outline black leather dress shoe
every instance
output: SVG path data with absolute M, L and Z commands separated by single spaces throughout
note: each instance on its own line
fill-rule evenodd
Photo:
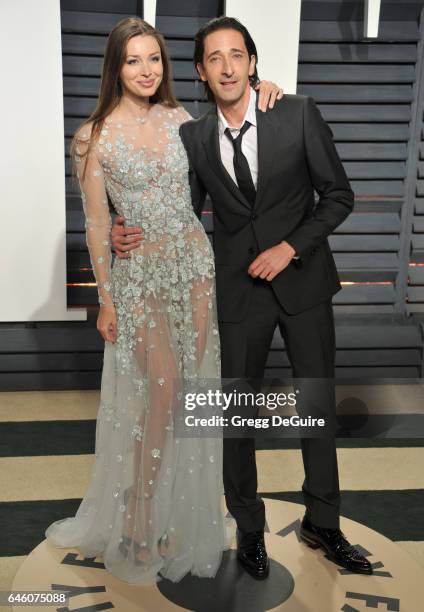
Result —
M 316 548 L 317 546 L 323 549 L 331 560 L 340 565 L 353 572 L 363 574 L 372 574 L 373 572 L 371 564 L 358 550 L 351 545 L 339 529 L 327 529 L 313 525 L 305 516 L 302 521 L 300 529 L 300 536 L 303 541 L 310 546 Z
M 269 574 L 269 562 L 265 546 L 263 531 L 249 532 L 248 533 L 237 530 L 237 558 L 247 572 L 256 579 L 261 580 L 266 578 Z

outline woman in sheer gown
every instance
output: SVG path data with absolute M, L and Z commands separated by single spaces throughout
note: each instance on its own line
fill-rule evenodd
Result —
M 186 153 L 178 133 L 179 125 L 191 117 L 174 99 L 170 83 L 170 65 L 161 34 L 139 18 L 128 18 L 117 24 L 109 36 L 104 62 L 98 107 L 76 133 L 71 150 L 79 179 L 85 216 L 86 238 L 98 290 L 100 307 L 97 326 L 105 340 L 100 402 L 96 429 L 95 454 L 89 486 L 75 516 L 55 521 L 46 530 L 46 539 L 54 546 L 75 548 L 88 557 L 102 556 L 107 571 L 130 583 L 152 583 L 163 577 L 178 582 L 186 573 L 212 578 L 219 568 L 223 550 L 229 546 L 233 525 L 224 518 L 222 507 L 222 438 L 176 437 L 173 422 L 181 406 L 185 382 L 220 378 L 220 349 L 216 313 L 213 252 L 203 227 L 192 209 Z M 108 197 L 117 213 L 125 218 L 126 225 L 142 226 L 143 239 L 128 259 L 116 259 L 111 266 L 110 234 L 111 226 Z

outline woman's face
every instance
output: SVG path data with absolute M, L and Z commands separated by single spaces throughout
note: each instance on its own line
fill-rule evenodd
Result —
M 139 97 L 148 98 L 154 95 L 158 88 L 162 80 L 163 74 L 163 67 L 161 54 L 159 45 L 157 41 L 153 36 L 147 35 L 138 35 L 133 37 L 128 41 L 126 51 L 126 57 L 120 73 L 120 79 L 122 87 L 124 93 L 130 93 Z

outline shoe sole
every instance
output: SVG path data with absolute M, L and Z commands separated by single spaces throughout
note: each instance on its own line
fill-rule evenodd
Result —
M 261 575 L 256 574 L 256 573 L 245 565 L 242 559 L 238 556 L 237 555 L 237 559 L 240 564 L 247 573 L 251 576 L 257 580 L 265 580 L 269 575 L 269 568 L 265 574 Z
M 305 536 L 301 531 L 300 535 L 300 539 L 310 547 L 314 549 L 321 548 L 326 553 L 333 563 L 350 571 L 357 574 L 368 575 L 372 575 L 374 570 L 367 571 L 369 570 L 354 569 L 347 567 L 334 558 L 329 549 L 322 543 L 318 540 Z

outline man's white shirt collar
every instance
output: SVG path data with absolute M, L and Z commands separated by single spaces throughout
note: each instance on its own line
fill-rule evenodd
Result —
M 226 128 L 230 128 L 230 130 L 234 130 L 239 131 L 247 119 L 252 126 L 253 124 L 256 128 L 256 97 L 255 92 L 250 86 L 250 95 L 248 107 L 242 122 L 239 128 L 235 128 L 228 125 L 228 123 L 218 105 L 217 108 L 219 130 L 219 136 L 221 137 L 224 133 Z

